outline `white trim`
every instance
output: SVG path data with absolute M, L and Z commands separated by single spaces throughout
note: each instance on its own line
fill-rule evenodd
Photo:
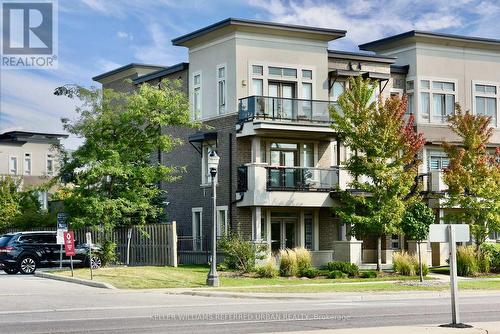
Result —
M 23 157 L 23 175 L 28 175 L 28 176 L 33 174 L 33 156 L 32 152 L 24 152 Z M 26 173 L 26 155 L 29 155 L 30 164 L 30 168 L 29 173 Z
M 8 164 L 8 174 L 11 175 L 18 175 L 19 169 L 19 160 L 18 156 L 14 155 L 9 155 Z M 16 163 L 15 168 L 16 166 L 15 171 L 16 172 L 12 173 L 11 166 L 11 162 L 12 158 L 15 158 Z
M 227 65 L 228 64 L 224 63 L 216 66 L 216 76 L 215 74 L 216 80 L 216 110 L 218 115 L 222 115 L 226 113 L 227 111 Z M 219 95 L 219 84 L 220 82 L 224 82 L 223 93 L 224 99 L 224 103 L 223 107 L 220 106 Z M 224 76 L 223 78 L 219 78 L 219 71 L 220 69 L 224 69 Z
M 416 98 L 419 102 L 414 105 L 419 109 L 415 110 L 417 114 L 418 123 L 425 124 L 445 125 L 449 122 L 438 122 L 433 120 L 434 114 L 434 107 L 433 98 L 434 94 L 438 94 L 453 95 L 455 104 L 458 100 L 458 79 L 438 77 L 426 76 L 416 76 L 418 77 L 407 78 L 407 82 L 413 80 L 414 84 L 414 101 Z M 429 93 L 429 119 L 427 120 L 422 118 L 421 107 L 421 93 Z M 438 90 L 433 88 L 433 82 L 442 82 L 453 83 L 454 87 L 454 91 L 450 91 Z M 429 88 L 422 88 L 420 82 L 424 80 L 429 81 Z M 454 105 L 453 107 L 453 114 L 454 112 Z
M 228 206 L 218 206 L 216 207 L 217 215 L 217 236 L 221 236 L 224 234 L 227 235 L 228 233 Z M 225 213 L 225 220 L 223 224 L 224 225 L 221 224 L 220 217 L 219 215 L 221 211 L 224 211 Z M 224 226 L 224 229 L 223 234 L 221 232 L 221 226 Z
M 201 207 L 193 207 L 192 210 L 192 236 L 193 250 L 203 250 L 203 243 L 201 242 L 203 234 L 203 208 Z M 195 214 L 196 214 L 199 213 L 199 229 L 198 231 L 195 227 Z M 200 244 L 196 244 L 196 237 L 200 240 Z
M 499 120 L 500 98 L 500 83 L 496 82 L 483 81 L 479 80 L 471 80 L 471 96 L 472 94 L 471 106 L 472 114 L 477 115 L 476 104 L 476 97 L 494 98 L 496 101 L 496 119 L 495 117 L 496 124 L 490 124 L 493 128 L 499 127 Z M 475 91 L 475 86 L 478 85 L 493 86 L 497 89 L 495 94 L 491 93 L 483 93 Z
M 195 120 L 201 120 L 203 117 L 203 77 L 201 69 L 200 71 L 192 72 L 191 80 L 192 86 L 191 84 L 192 90 L 192 119 Z M 200 108 L 198 112 L 196 109 L 195 100 L 195 90 L 199 88 L 199 104 Z M 196 76 L 200 76 L 200 80 L 199 84 L 195 84 L 195 78 Z

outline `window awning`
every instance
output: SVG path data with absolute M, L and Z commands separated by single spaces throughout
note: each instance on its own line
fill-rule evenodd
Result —
M 205 132 L 199 131 L 197 132 L 192 134 L 188 136 L 188 140 L 191 145 L 202 155 L 202 146 L 204 142 L 211 141 L 217 141 L 217 132 Z
M 388 73 L 364 71 L 348 70 L 337 69 L 329 71 L 329 85 L 330 91 L 338 77 L 343 77 L 341 78 L 362 76 L 364 78 L 369 78 L 374 80 L 379 81 L 380 93 L 384 90 L 390 78 L 390 74 Z M 385 81 L 385 84 L 382 88 L 381 83 L 383 81 Z

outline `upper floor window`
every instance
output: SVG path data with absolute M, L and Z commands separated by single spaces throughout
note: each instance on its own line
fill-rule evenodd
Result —
M 193 117 L 196 121 L 197 120 L 201 118 L 202 108 L 202 78 L 201 73 L 195 73 L 193 76 Z
M 272 76 L 280 76 L 284 77 L 297 78 L 297 70 L 292 68 L 272 67 L 268 67 L 269 75 Z
M 263 76 L 263 66 L 259 65 L 252 65 L 252 71 L 253 75 L 262 76 Z
M 449 81 L 435 81 L 424 79 L 426 80 L 420 80 L 419 84 L 420 98 L 420 118 L 425 121 L 439 123 L 443 123 L 447 122 L 449 116 L 454 114 L 456 95 L 456 83 Z
M 24 158 L 23 165 L 24 163 L 24 174 L 27 175 L 31 175 L 32 171 L 32 158 L 30 153 L 25 153 Z
M 9 174 L 16 175 L 18 170 L 18 158 L 15 156 L 11 156 L 9 159 Z
M 428 169 L 429 171 L 438 170 L 442 170 L 448 167 L 450 162 L 449 159 L 444 152 L 430 152 L 429 156 Z
M 302 78 L 307 79 L 312 79 L 312 71 L 310 70 L 302 70 Z
M 474 106 L 476 115 L 485 115 L 491 117 L 490 125 L 496 128 L 497 124 L 497 118 L 498 100 L 499 96 L 497 94 L 498 91 L 496 86 L 492 85 L 476 84 L 474 86 L 474 94 L 475 104 Z
M 48 175 L 54 175 L 55 166 L 54 165 L 54 155 L 52 154 L 47 154 L 46 169 L 47 176 Z
M 226 85 L 226 67 L 224 66 L 218 66 L 217 71 L 217 97 L 218 113 L 220 114 L 224 114 L 226 110 L 226 92 L 227 94 Z
M 345 82 L 341 81 L 335 81 L 331 89 L 330 94 L 331 100 L 332 102 L 336 102 L 340 96 L 341 95 L 344 93 L 345 89 Z

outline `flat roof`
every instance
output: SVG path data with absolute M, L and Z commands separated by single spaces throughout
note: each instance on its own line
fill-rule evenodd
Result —
M 185 70 L 189 68 L 189 63 L 183 62 L 178 64 L 147 74 L 133 80 L 134 85 L 135 84 L 139 84 L 148 81 L 163 77 L 170 74 Z
M 387 56 L 379 55 L 371 53 L 355 52 L 350 51 L 332 50 L 329 49 L 328 52 L 329 57 L 345 59 L 359 60 L 366 61 L 371 61 L 387 63 L 391 64 L 395 62 L 397 58 Z
M 40 136 L 55 138 L 66 138 L 70 136 L 66 134 L 46 133 L 39 132 L 23 131 L 9 131 L 0 134 L 0 139 L 6 139 L 18 137 L 29 137 L 37 135 Z
M 234 18 L 228 18 L 223 20 L 173 39 L 172 44 L 177 46 L 182 45 L 187 42 L 194 39 L 220 29 L 224 27 L 231 26 L 252 27 L 272 29 L 286 31 L 311 33 L 325 36 L 331 38 L 330 40 L 345 36 L 346 32 L 345 30 L 341 30 L 325 28 L 286 24 L 253 20 Z
M 131 69 L 135 67 L 151 68 L 158 69 L 164 69 L 165 67 L 163 66 L 147 64 L 135 63 L 132 63 L 125 65 L 115 69 L 109 71 L 98 75 L 93 77 L 92 80 L 97 81 L 125 70 Z
M 367 50 L 371 51 L 384 48 L 384 46 L 390 45 L 396 42 L 412 38 L 427 38 L 432 39 L 449 41 L 467 43 L 473 43 L 487 45 L 491 45 L 500 46 L 500 40 L 496 39 L 468 36 L 451 34 L 416 30 L 406 32 L 377 40 L 359 45 L 360 50 Z

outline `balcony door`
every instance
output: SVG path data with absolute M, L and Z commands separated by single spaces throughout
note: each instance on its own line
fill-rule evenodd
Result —
M 273 169 L 270 170 L 269 186 L 280 188 L 295 188 L 296 171 L 293 167 L 298 165 L 299 159 L 299 155 L 298 144 L 292 143 L 272 143 L 270 148 L 271 152 L 271 165 L 280 167 Z
M 295 83 L 291 83 L 270 81 L 268 84 L 268 96 L 272 98 L 272 116 L 275 118 L 291 120 L 294 119 L 294 102 L 296 88 Z
M 271 249 L 273 253 L 275 253 L 282 249 L 288 248 L 291 249 L 297 246 L 296 239 L 296 230 L 297 220 L 288 218 L 286 219 L 272 219 L 271 224 Z

